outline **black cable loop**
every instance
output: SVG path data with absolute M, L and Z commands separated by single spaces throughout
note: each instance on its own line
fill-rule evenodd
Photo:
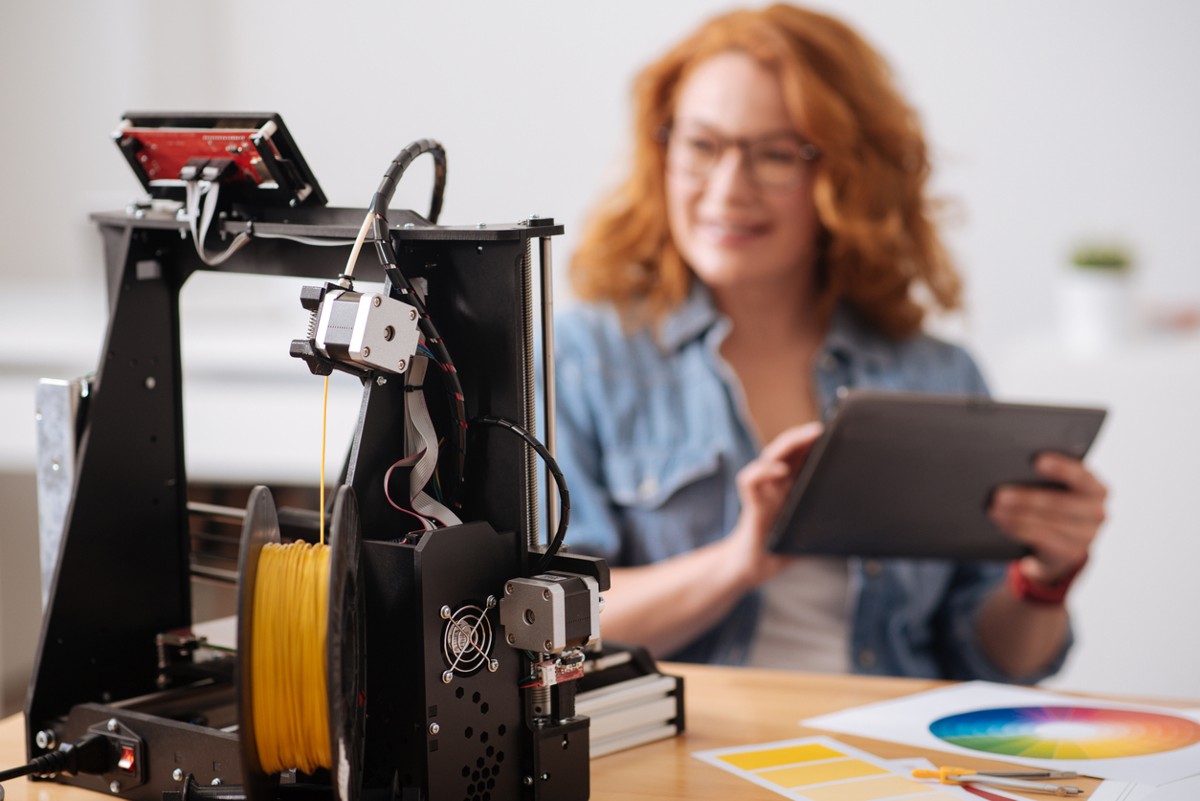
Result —
M 401 177 L 411 162 L 421 155 L 429 153 L 434 160 L 434 181 L 428 218 L 429 222 L 436 224 L 442 206 L 446 175 L 446 155 L 444 147 L 437 141 L 430 139 L 420 139 L 409 144 L 395 157 L 387 170 L 372 200 L 371 207 L 380 215 L 386 218 L 386 213 Z M 374 229 L 375 236 L 378 240 L 378 229 Z
M 538 562 L 531 575 L 535 575 L 546 571 L 555 556 L 561 548 L 569 522 L 570 512 L 570 497 L 565 478 L 556 461 L 547 448 L 529 432 L 515 422 L 502 418 L 490 416 L 482 416 L 472 420 L 470 425 L 489 425 L 508 430 L 522 438 L 546 464 L 554 480 L 559 492 L 560 519 L 556 530 L 546 551 Z

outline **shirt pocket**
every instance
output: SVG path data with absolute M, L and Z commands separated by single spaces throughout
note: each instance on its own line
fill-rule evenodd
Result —
M 721 455 L 715 447 L 697 447 L 681 449 L 644 450 L 636 451 L 616 451 L 606 454 L 605 473 L 612 499 L 616 504 L 640 510 L 653 510 L 662 508 L 673 497 L 694 485 L 707 483 L 719 496 L 725 489 L 716 487 L 721 465 Z

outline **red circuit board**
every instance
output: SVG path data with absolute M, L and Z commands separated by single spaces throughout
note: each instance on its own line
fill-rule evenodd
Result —
M 264 164 L 258 148 L 251 139 L 259 133 L 253 129 L 227 129 L 145 128 L 129 127 L 120 131 L 122 148 L 126 148 L 136 142 L 139 146 L 134 156 L 149 183 L 153 185 L 159 182 L 177 183 L 182 168 L 192 159 L 232 159 L 237 170 L 225 182 L 247 182 L 267 188 L 274 187 L 275 181 Z M 280 156 L 269 138 L 264 137 L 259 140 L 274 160 Z

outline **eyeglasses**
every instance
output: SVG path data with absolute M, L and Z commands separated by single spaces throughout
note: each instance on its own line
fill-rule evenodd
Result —
M 803 183 L 807 175 L 809 163 L 820 157 L 820 151 L 795 134 L 785 133 L 752 139 L 723 137 L 703 128 L 691 126 L 671 126 L 660 131 L 659 137 L 666 145 L 667 166 L 669 170 L 699 178 L 706 178 L 722 159 L 728 148 L 737 146 L 754 182 L 762 187 L 783 189 L 796 187 Z

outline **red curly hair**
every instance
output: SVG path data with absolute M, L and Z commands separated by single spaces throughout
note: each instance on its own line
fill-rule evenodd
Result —
M 926 310 L 913 291 L 925 291 L 936 306 L 949 310 L 961 305 L 961 282 L 937 234 L 925 188 L 930 171 L 925 142 L 916 114 L 896 90 L 889 67 L 878 53 L 852 29 L 832 17 L 784 4 L 736 11 L 713 18 L 638 75 L 634 87 L 634 149 L 629 176 L 592 212 L 569 268 L 575 294 L 583 300 L 611 302 L 629 314 L 638 308 L 657 320 L 684 301 L 692 275 L 671 238 L 666 214 L 665 155 L 661 132 L 671 123 L 679 88 L 695 66 L 719 52 L 742 51 L 779 76 L 794 125 L 822 153 L 813 176 L 814 201 L 822 230 L 817 274 L 824 302 L 846 301 L 880 332 L 899 338 L 920 330 Z

